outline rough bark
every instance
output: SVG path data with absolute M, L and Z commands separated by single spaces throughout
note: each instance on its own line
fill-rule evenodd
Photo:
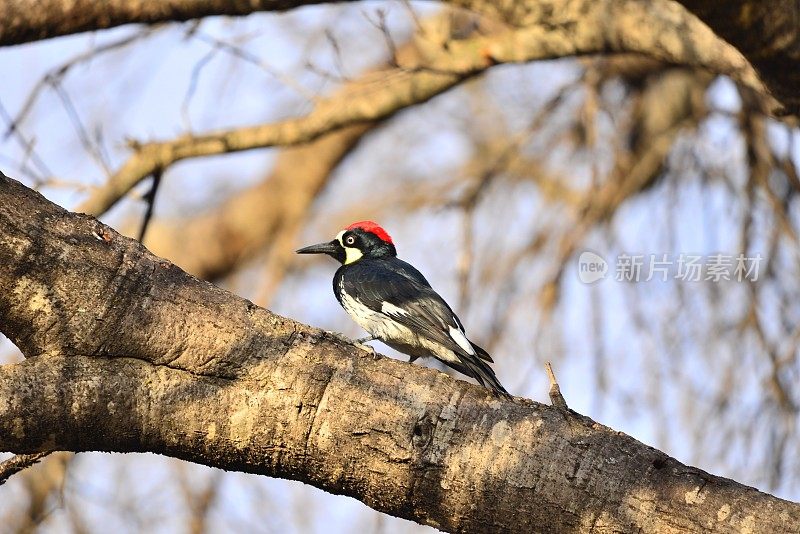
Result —
M 0 449 L 26 454 L 44 450 L 154 452 L 218 467 L 300 480 L 337 494 L 350 495 L 383 512 L 451 531 L 535 532 L 743 532 L 785 532 L 800 524 L 800 506 L 684 465 L 658 451 L 581 416 L 522 399 L 499 400 L 485 390 L 436 371 L 369 354 L 310 327 L 285 319 L 187 274 L 89 216 L 69 213 L 4 175 L 0 180 L 0 328 L 29 358 L 23 362 L 0 367 Z
M 139 23 L 151 24 L 170 21 L 181 21 L 217 15 L 243 16 L 259 11 L 281 11 L 305 5 L 332 3 L 329 0 L 111 0 L 3 0 L 0 5 L 0 46 L 17 44 L 88 31 L 110 28 L 126 24 Z
M 800 3 L 795 0 L 772 0 L 768 2 L 757 0 L 737 0 L 721 2 L 716 0 L 678 0 L 683 5 L 711 27 L 715 32 L 732 44 L 745 55 L 777 97 L 786 106 L 787 111 L 796 115 L 800 114 L 800 29 Z

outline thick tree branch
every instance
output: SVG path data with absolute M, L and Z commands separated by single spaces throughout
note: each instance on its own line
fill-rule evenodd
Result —
M 786 111 L 795 115 L 800 115 L 800 32 L 800 4 L 795 0 L 774 0 L 767 2 L 756 0 L 732 0 L 721 2 L 714 0 L 677 0 L 706 23 L 718 34 L 739 49 L 756 69 L 776 96 L 786 106 Z
M 538 16 L 526 19 L 526 27 L 500 29 L 491 35 L 453 41 L 447 34 L 442 42 L 419 42 L 422 49 L 417 58 L 396 68 L 372 73 L 320 103 L 309 115 L 276 123 L 211 133 L 200 136 L 185 136 L 169 141 L 149 143 L 135 147 L 136 152 L 107 182 L 78 207 L 78 211 L 99 215 L 109 208 L 141 180 L 183 159 L 281 145 L 292 145 L 308 142 L 342 127 L 386 118 L 404 108 L 424 102 L 494 65 L 614 51 L 643 53 L 669 63 L 692 65 L 727 75 L 760 93 L 764 90 L 754 71 L 737 51 L 719 39 L 702 23 L 675 4 L 654 2 L 643 5 L 632 0 L 623 2 L 597 2 L 579 6 L 569 2 L 557 12 L 537 12 Z
M 521 399 L 501 400 L 477 387 L 432 370 L 368 354 L 309 327 L 278 316 L 185 273 L 92 218 L 66 212 L 4 175 L 0 180 L 0 328 L 30 358 L 22 363 L 0 367 L 0 449 L 23 453 L 52 450 L 150 451 L 219 467 L 300 480 L 334 493 L 352 495 L 378 510 L 450 531 L 688 532 L 697 530 L 771 532 L 787 531 L 800 522 L 800 507 L 682 464 L 664 454 L 580 416 Z
M 2 0 L 0 4 L 0 47 L 88 31 L 104 29 L 132 23 L 152 24 L 171 21 L 176 22 L 216 15 L 243 16 L 259 11 L 281 11 L 305 5 L 332 3 L 330 0 L 130 0 Z
M 242 16 L 260 11 L 281 11 L 306 5 L 341 2 L 346 0 L 254 0 L 171 0 L 167 2 L 155 0 L 108 0 L 100 3 L 90 0 L 37 0 L 33 6 L 30 0 L 1 0 L 0 5 L 0 46 L 22 43 L 85 31 L 96 30 L 132 23 L 153 23 L 186 20 L 216 15 Z M 800 79 L 800 35 L 797 30 L 800 19 L 800 6 L 793 0 L 781 0 L 777 3 L 752 0 L 739 0 L 732 2 L 717 2 L 713 0 L 679 0 L 686 8 L 709 24 L 711 28 L 737 48 L 761 72 L 770 88 L 782 103 L 785 112 L 796 114 L 800 111 L 800 99 L 795 92 Z M 483 0 L 447 0 L 443 2 L 493 16 L 513 24 L 524 25 L 539 24 L 545 27 L 569 22 L 570 14 L 579 13 L 604 33 L 607 25 L 614 26 L 615 14 L 622 14 L 638 3 L 639 9 L 659 11 L 670 8 L 672 2 L 662 1 L 644 3 L 633 0 L 533 0 L 513 2 L 499 2 Z M 680 23 L 679 46 L 692 48 L 684 25 Z M 644 25 L 639 31 L 651 30 L 654 36 L 661 30 Z M 674 42 L 675 33 L 670 31 L 668 39 Z M 617 44 L 626 45 L 624 39 Z M 692 49 L 697 54 L 701 49 Z
M 680 58 L 688 65 L 705 66 L 716 73 L 736 75 L 736 71 L 715 70 L 715 51 L 707 46 L 699 49 L 693 35 L 695 23 L 685 21 L 693 19 L 685 10 L 677 10 L 672 2 L 664 1 L 642 3 L 635 0 L 533 0 L 517 2 L 498 2 L 483 0 L 446 0 L 442 2 L 492 16 L 522 27 L 559 28 L 569 37 L 577 16 L 594 29 L 598 46 L 594 51 L 639 51 L 663 59 L 660 48 L 681 48 Z M 245 1 L 213 0 L 172 0 L 168 2 L 144 2 L 129 0 L 92 1 L 38 0 L 34 7 L 29 0 L 0 0 L 0 46 L 134 23 L 181 21 L 215 15 L 241 16 L 260 11 L 280 11 L 307 5 L 342 2 L 346 0 L 267 0 Z M 798 113 L 798 104 L 796 95 L 798 64 L 798 36 L 796 30 L 800 9 L 794 1 L 782 0 L 780 9 L 770 3 L 742 0 L 722 4 L 705 0 L 682 0 L 683 4 L 741 51 L 764 74 L 771 89 L 780 99 L 787 113 Z M 637 11 L 670 14 L 677 25 L 665 34 L 662 28 L 646 24 L 621 29 L 617 20 L 624 21 Z M 640 38 L 629 38 L 637 33 L 655 36 L 658 47 L 640 51 L 635 42 Z M 694 55 L 708 56 L 701 62 L 696 62 Z M 752 80 L 745 80 L 746 85 L 753 86 Z

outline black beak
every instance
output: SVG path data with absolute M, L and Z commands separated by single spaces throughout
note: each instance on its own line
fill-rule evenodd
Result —
M 327 254 L 336 257 L 343 250 L 340 244 L 336 239 L 329 242 L 312 245 L 296 250 L 296 253 L 301 254 Z

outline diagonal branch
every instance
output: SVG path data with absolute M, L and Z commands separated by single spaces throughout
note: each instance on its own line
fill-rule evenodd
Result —
M 292 257 L 294 240 L 301 229 L 316 198 L 329 183 L 333 170 L 374 125 L 364 124 L 344 128 L 304 145 L 281 150 L 268 176 L 261 182 L 240 192 L 216 208 L 187 218 L 171 219 L 154 219 L 144 244 L 155 253 L 167 258 L 191 274 L 209 280 L 216 280 L 232 271 L 257 253 L 267 251 L 265 278 L 271 285 L 280 280 Z M 264 293 L 261 302 L 268 301 L 269 293 Z M 286 243 L 285 247 L 277 247 L 275 243 Z
M 177 220 L 155 220 L 145 243 L 155 253 L 169 259 L 190 273 L 212 281 L 224 275 L 258 252 L 264 257 L 263 284 L 256 297 L 259 303 L 268 302 L 294 258 L 293 245 L 315 199 L 329 183 L 334 169 L 379 122 L 364 122 L 328 133 L 313 141 L 297 146 L 283 148 L 278 154 L 268 176 L 260 183 L 238 193 L 213 210 Z M 395 48 L 394 60 L 408 62 L 418 58 L 418 48 L 413 40 Z M 450 23 L 450 35 L 477 31 L 480 25 L 460 23 L 456 20 Z M 442 25 L 440 17 L 423 23 Z M 346 83 L 360 84 L 360 78 Z
M 348 126 L 379 120 L 413 104 L 424 102 L 454 85 L 472 73 L 457 73 L 398 70 L 386 72 L 377 72 L 333 97 L 323 101 L 307 116 L 269 124 L 211 133 L 200 136 L 186 135 L 171 141 L 149 143 L 135 147 L 135 153 L 108 181 L 79 206 L 78 211 L 99 215 L 107 210 L 143 178 L 174 163 L 184 159 L 276 146 L 289 146 L 312 141 L 327 133 Z
M 764 76 L 770 89 L 781 100 L 781 106 L 772 105 L 772 112 L 798 113 L 796 92 L 799 55 L 797 30 L 800 8 L 794 0 L 780 0 L 779 5 L 751 0 L 738 0 L 734 2 L 716 2 L 712 0 L 680 0 L 685 9 L 669 1 L 642 2 L 635 0 L 526 0 L 515 2 L 500 2 L 484 0 L 445 0 L 441 3 L 465 8 L 519 26 L 568 29 L 579 17 L 593 26 L 597 41 L 596 53 L 609 50 L 636 51 L 637 36 L 629 40 L 630 35 L 648 35 L 655 46 L 641 52 L 665 59 L 659 54 L 664 49 L 679 48 L 683 55 L 704 55 L 707 68 L 714 63 L 715 51 L 724 41 L 716 37 L 699 48 L 692 37 L 699 22 L 694 16 L 699 16 L 751 61 Z M 173 0 L 167 4 L 157 0 L 108 0 L 100 3 L 90 0 L 37 0 L 34 10 L 28 0 L 1 0 L 0 5 L 0 47 L 86 31 L 97 30 L 133 23 L 177 22 L 217 15 L 242 16 L 261 11 L 280 11 L 322 3 L 342 3 L 347 0 L 257 0 L 249 1 L 211 0 Z M 629 19 L 639 11 L 655 13 L 655 26 L 647 23 L 629 27 L 620 32 L 616 21 Z M 667 33 L 658 24 L 659 16 L 671 12 L 673 25 Z
M 78 211 L 98 215 L 106 211 L 142 179 L 183 159 L 275 146 L 283 146 L 309 142 L 340 128 L 386 118 L 407 107 L 422 103 L 494 65 L 614 51 L 643 53 L 671 63 L 692 65 L 729 75 L 744 85 L 762 93 L 764 89 L 751 67 L 737 51 L 716 37 L 706 26 L 675 4 L 625 2 L 599 2 L 580 11 L 570 4 L 555 17 L 544 12 L 520 28 L 510 28 L 488 35 L 466 39 L 424 43 L 420 59 L 388 70 L 374 72 L 318 104 L 307 116 L 269 124 L 210 133 L 202 136 L 186 135 L 173 140 L 135 145 L 135 153 L 107 182 L 78 207 Z
M 29 357 L 24 362 L 0 367 L 0 449 L 26 454 L 45 450 L 154 452 L 222 468 L 299 480 L 334 493 L 354 496 L 375 509 L 449 531 L 532 532 L 546 525 L 553 532 L 581 531 L 660 532 L 670 531 L 785 532 L 800 522 L 800 506 L 682 464 L 660 452 L 580 416 L 522 399 L 505 400 L 493 397 L 483 389 L 425 368 L 369 354 L 312 328 L 281 317 L 189 275 L 92 218 L 67 212 L 15 181 L 0 174 L 0 329 Z
M 11 476 L 35 464 L 51 453 L 49 451 L 44 451 L 31 454 L 26 454 L 16 455 L 0 463 L 0 486 L 2 486 Z

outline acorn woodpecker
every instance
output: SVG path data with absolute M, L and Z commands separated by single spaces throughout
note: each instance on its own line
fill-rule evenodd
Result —
M 419 357 L 433 356 L 452 368 L 477 380 L 481 385 L 505 396 L 509 396 L 487 362 L 494 362 L 487 352 L 467 338 L 462 324 L 447 303 L 435 292 L 422 274 L 411 265 L 399 259 L 392 239 L 384 229 L 372 221 L 363 221 L 352 224 L 340 232 L 332 241 L 305 247 L 295 251 L 300 254 L 327 254 L 342 264 L 336 272 L 333 281 L 334 294 L 347 313 L 362 327 L 370 333 L 370 337 L 358 341 L 378 339 L 395 349 L 410 356 L 410 363 Z

